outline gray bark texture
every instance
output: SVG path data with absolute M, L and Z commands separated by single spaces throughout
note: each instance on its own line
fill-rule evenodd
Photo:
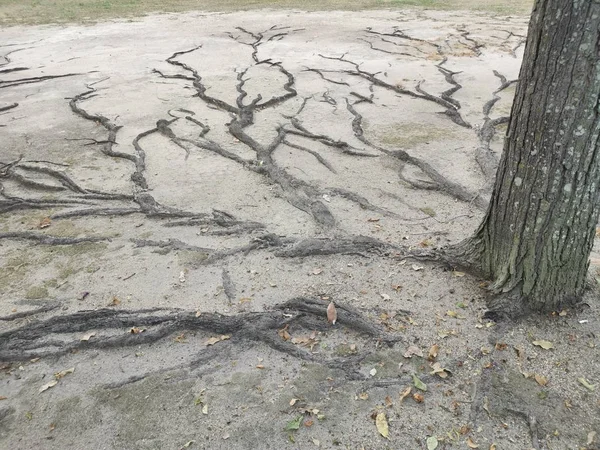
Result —
M 509 299 L 510 307 L 524 311 L 556 310 L 579 300 L 584 292 L 589 260 L 600 210 L 600 157 L 599 153 L 600 125 L 599 109 L 600 97 L 600 2 L 596 0 L 537 0 L 532 13 L 525 52 L 504 146 L 489 207 L 481 226 L 473 237 L 457 246 L 461 253 L 487 277 L 492 280 L 491 290 Z

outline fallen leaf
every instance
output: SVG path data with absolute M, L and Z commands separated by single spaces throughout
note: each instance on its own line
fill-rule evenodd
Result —
M 367 400 L 369 398 L 369 394 L 366 392 L 362 392 L 357 396 L 362 400 Z
M 441 363 L 437 362 L 433 364 L 432 369 L 433 369 L 430 373 L 431 375 L 436 374 L 441 378 L 447 378 L 448 374 L 448 372 L 445 368 L 441 367 Z
M 201 311 L 197 311 L 195 314 L 195 318 L 196 316 L 197 318 L 201 316 L 202 314 L 202 312 Z
M 428 359 L 431 360 L 435 359 L 436 358 L 439 351 L 439 345 L 435 344 L 433 345 L 432 345 L 428 353 Z
M 479 448 L 479 447 L 480 446 L 473 442 L 471 438 L 468 438 L 467 441 L 467 446 L 470 448 L 474 449 Z
M 79 339 L 82 341 L 89 341 L 90 338 L 96 335 L 96 333 L 94 332 L 90 332 L 84 335 Z
M 431 436 L 426 439 L 427 450 L 433 450 L 437 449 L 438 445 L 439 445 L 438 440 L 435 436 Z
M 110 306 L 116 306 L 120 304 L 121 304 L 121 300 L 119 299 L 115 296 L 113 296 L 111 302 L 107 305 Z
M 256 368 L 260 369 L 264 369 L 264 365 L 258 364 L 260 365 L 256 365 Z
M 497 342 L 495 345 L 495 349 L 499 351 L 503 351 L 507 348 L 507 344 L 505 343 Z
M 430 239 L 426 239 L 422 241 L 419 244 L 420 247 L 425 248 L 429 247 L 433 245 L 433 243 Z
M 411 390 L 412 392 L 412 387 L 408 386 L 405 390 L 400 393 L 400 404 L 409 394 L 410 396 Z
M 278 329 L 278 334 L 282 339 L 286 341 L 290 340 L 291 337 L 287 330 L 288 326 L 287 324 L 285 327 L 279 330 Z
M 403 356 L 406 358 L 410 358 L 413 356 L 423 357 L 423 353 L 418 347 L 414 346 L 409 346 Z
M 337 318 L 337 311 L 333 302 L 330 302 L 327 308 L 327 316 L 328 322 L 332 324 L 333 325 L 335 325 Z
M 377 414 L 376 419 L 376 426 L 378 431 L 383 437 L 388 438 L 389 436 L 389 429 L 385 413 L 381 412 Z
M 206 404 L 204 404 L 202 409 L 202 413 L 205 415 L 208 415 L 208 405 Z
M 560 311 L 558 315 L 562 317 L 567 316 L 568 313 L 567 310 L 563 310 L 561 311 Z
M 315 446 L 320 447 L 320 441 L 318 439 L 314 439 L 313 437 L 312 441 Z
M 53 380 L 45 384 L 39 388 L 39 393 L 41 393 L 57 385 L 58 383 L 58 381 L 57 380 Z
M 206 346 L 213 345 L 216 343 L 221 341 L 230 339 L 231 336 L 229 335 L 222 335 L 218 337 L 213 337 L 208 339 L 205 343 Z
M 329 195 L 325 194 L 323 194 L 322 197 L 326 202 L 331 202 L 331 197 Z
M 532 342 L 533 345 L 538 346 L 546 350 L 554 348 L 554 346 L 552 342 L 544 340 L 537 340 Z
M 387 407 L 392 407 L 393 405 L 393 404 L 392 400 L 390 396 L 386 396 L 384 400 Z
M 182 343 L 186 343 L 187 341 L 185 339 L 185 333 L 181 333 L 181 334 L 175 337 L 174 340 L 175 342 Z
M 388 301 L 392 299 L 391 298 L 388 294 L 380 293 L 380 295 L 384 301 Z
M 64 377 L 68 374 L 70 374 L 74 372 L 75 368 L 74 367 L 55 373 L 54 375 L 57 380 Z
M 193 440 L 191 440 L 184 444 L 182 448 L 188 448 L 193 444 L 196 442 Z
M 416 388 L 423 391 L 427 391 L 427 385 L 420 380 L 417 376 L 413 374 L 412 376 L 413 380 L 413 383 Z
M 380 220 L 380 218 L 370 218 L 369 217 L 368 222 L 379 222 Z
M 456 277 L 464 277 L 466 273 L 458 271 L 453 271 L 453 275 Z
M 304 426 L 308 428 L 309 427 L 311 427 L 314 423 L 315 422 L 311 419 L 309 419 L 304 422 Z
M 303 416 L 301 415 L 294 419 L 292 420 L 287 423 L 284 429 L 286 431 L 295 431 L 299 429 L 301 424 L 303 420 Z
M 548 382 L 547 378 L 541 375 L 535 374 L 534 377 L 535 381 L 540 385 L 542 386 L 546 386 Z
M 497 448 L 495 443 L 492 443 L 490 446 L 489 450 L 497 450 Z
M 590 383 L 583 377 L 581 377 L 576 380 L 587 389 L 591 391 L 594 391 L 596 386 Z
M 318 275 L 322 273 L 324 271 L 320 268 L 316 268 L 318 269 L 314 269 L 312 272 L 313 275 Z
M 5 400 L 9 397 L 4 396 L 0 396 L 0 400 Z
M 39 229 L 43 229 L 49 227 L 51 224 L 51 219 L 48 217 L 44 217 L 40 222 L 38 226 Z
M 424 266 L 420 266 L 415 264 L 411 266 L 414 271 L 419 271 L 424 269 Z
M 414 393 L 413 395 L 413 399 L 418 403 L 423 403 L 424 399 L 424 396 L 418 393 Z
M 289 403 L 290 406 L 294 406 L 299 399 L 295 398 L 292 398 Z
M 145 331 L 145 329 L 139 328 L 134 326 L 128 331 L 132 334 L 139 334 Z
M 447 316 L 454 318 L 455 318 L 459 315 L 454 311 L 448 310 L 446 313 Z

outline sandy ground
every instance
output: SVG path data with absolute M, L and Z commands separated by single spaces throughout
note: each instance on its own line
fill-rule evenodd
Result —
M 510 105 L 521 59 L 527 18 L 458 12 L 392 11 L 339 12 L 260 11 L 239 13 L 185 13 L 85 26 L 0 28 L 0 282 L 0 447 L 14 449 L 104 448 L 108 449 L 419 448 L 548 449 L 597 449 L 600 430 L 598 303 L 592 294 L 578 310 L 508 325 L 482 320 L 486 295 L 480 281 L 440 266 L 403 259 L 403 249 L 436 247 L 465 238 L 481 220 Z M 331 300 L 338 304 L 338 324 L 328 325 L 324 311 Z M 383 414 L 390 428 L 387 440 L 378 432 L 375 419 Z M 553 349 L 540 348 L 540 341 L 552 342 Z M 414 376 L 428 385 L 419 391 Z

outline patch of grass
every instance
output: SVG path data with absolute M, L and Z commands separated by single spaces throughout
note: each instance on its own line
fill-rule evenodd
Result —
M 78 22 L 90 22 L 115 18 L 135 17 L 154 12 L 178 12 L 194 10 L 209 11 L 233 11 L 266 8 L 278 9 L 327 10 L 356 10 L 386 8 L 399 9 L 408 7 L 453 10 L 459 9 L 485 11 L 506 14 L 530 14 L 533 0 L 331 0 L 327 1 L 317 0 L 44 0 L 0 0 L 0 25 L 38 24 Z
M 437 127 L 431 124 L 417 123 L 400 123 L 384 127 L 374 126 L 373 129 L 366 128 L 370 135 L 373 136 L 380 142 L 391 149 L 411 149 L 421 145 L 445 139 L 450 139 L 456 137 L 456 132 L 450 127 Z
M 26 291 L 25 296 L 26 299 L 38 299 L 47 298 L 49 294 L 47 288 L 43 286 L 32 286 Z

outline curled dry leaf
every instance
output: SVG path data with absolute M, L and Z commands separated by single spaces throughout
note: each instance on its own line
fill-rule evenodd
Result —
M 299 399 L 295 398 L 292 398 L 289 403 L 290 406 L 294 406 Z
M 327 308 L 327 316 L 328 322 L 332 324 L 334 326 L 337 320 L 337 311 L 333 302 L 330 302 Z
M 432 374 L 436 374 L 441 378 L 447 378 L 449 371 L 448 373 L 447 369 L 443 368 L 439 362 L 437 362 L 432 365 L 432 369 L 434 369 L 429 373 Z
M 129 331 L 132 334 L 139 334 L 145 331 L 145 329 L 133 326 Z
M 54 375 L 57 380 L 64 377 L 68 374 L 70 374 L 74 372 L 75 368 L 74 367 L 55 373 Z
M 51 219 L 48 217 L 44 217 L 40 222 L 38 226 L 39 229 L 43 229 L 49 227 L 51 224 Z
M 468 438 L 467 441 L 467 446 L 470 448 L 474 449 L 479 448 L 479 445 L 474 442 L 473 441 L 471 438 Z
M 424 396 L 418 393 L 414 393 L 413 396 L 414 401 L 418 403 L 423 403 L 424 401 Z
M 400 399 L 400 403 L 411 393 L 412 389 L 411 385 L 410 387 L 409 385 L 406 389 L 399 394 Z
M 423 357 L 423 353 L 418 347 L 410 345 L 406 351 L 403 356 L 406 358 L 410 358 L 413 356 Z
M 121 304 L 121 300 L 115 296 L 113 296 L 108 306 L 119 306 L 117 305 Z
M 57 380 L 53 380 L 45 384 L 39 388 L 39 393 L 41 393 L 57 385 L 58 383 L 58 381 Z
M 369 394 L 366 392 L 361 392 L 358 396 L 359 399 L 363 400 L 367 400 L 369 398 Z
M 535 381 L 540 385 L 542 386 L 546 386 L 548 383 L 548 379 L 545 377 L 541 375 L 535 374 L 534 377 Z
M 389 438 L 389 429 L 388 424 L 385 413 L 383 412 L 379 412 L 381 413 L 378 413 L 375 420 L 376 422 L 376 426 L 378 431 L 383 437 L 388 438 Z
M 291 337 L 287 330 L 289 325 L 286 324 L 285 327 L 279 330 L 278 329 L 278 334 L 282 339 L 286 341 L 290 340 Z
M 264 369 L 265 366 L 261 364 L 257 365 L 256 364 L 256 368 L 260 369 Z
M 309 419 L 304 422 L 304 426 L 308 428 L 309 427 L 310 427 L 314 424 L 314 420 L 310 419 Z
M 89 341 L 90 338 L 96 335 L 96 333 L 94 332 L 90 332 L 84 335 L 79 339 L 82 341 Z
M 428 358 L 429 360 L 433 360 L 437 357 L 439 350 L 439 345 L 435 344 L 430 347 L 428 354 Z
M 222 335 L 218 337 L 213 337 L 208 339 L 205 344 L 206 346 L 213 345 L 216 343 L 221 341 L 230 339 L 231 336 L 229 335 Z

